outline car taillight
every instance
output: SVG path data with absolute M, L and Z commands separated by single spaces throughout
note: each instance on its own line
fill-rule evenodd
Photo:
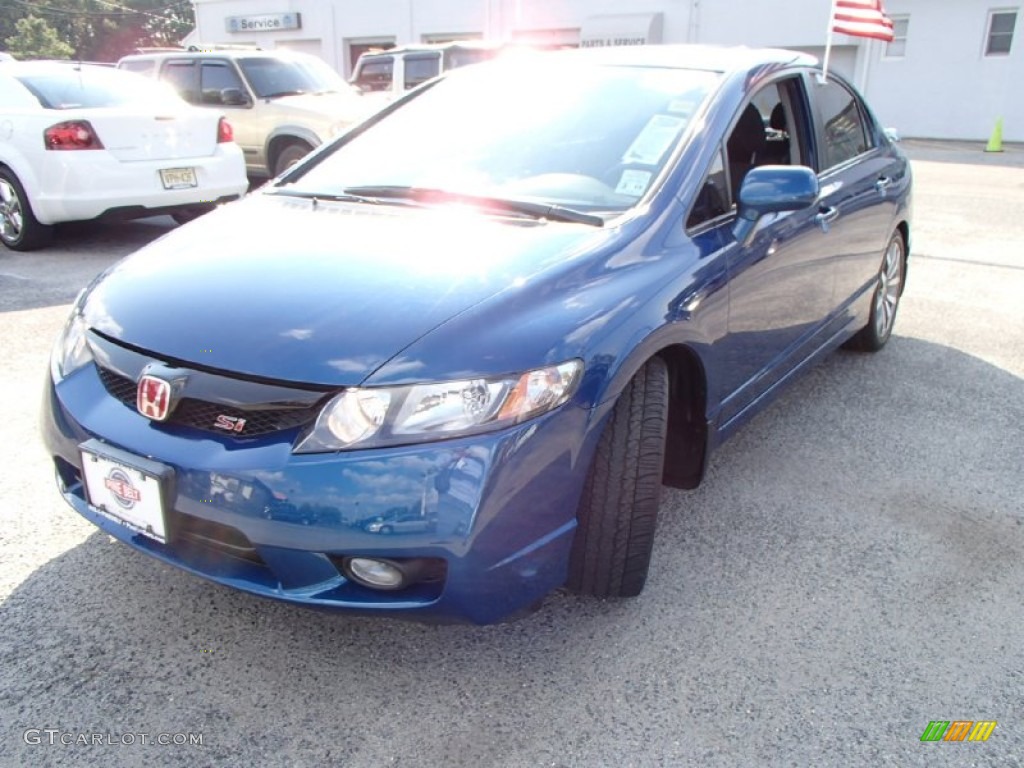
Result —
M 77 120 L 59 123 L 49 127 L 44 132 L 44 142 L 46 150 L 87 150 L 104 149 L 103 145 L 89 121 Z
M 227 143 L 233 141 L 233 128 L 226 118 L 221 117 L 218 124 L 217 139 L 217 143 Z

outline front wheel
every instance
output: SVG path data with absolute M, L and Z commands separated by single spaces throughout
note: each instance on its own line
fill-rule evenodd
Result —
M 304 157 L 313 150 L 308 144 L 297 142 L 293 142 L 286 145 L 278 154 L 275 160 L 273 171 L 275 176 L 279 176 L 296 164 Z
M 893 234 L 886 249 L 878 272 L 869 321 L 866 326 L 850 339 L 846 346 L 851 349 L 873 352 L 881 349 L 889 339 L 893 329 L 901 295 L 904 287 L 906 263 L 905 239 L 898 229 Z
M 23 187 L 15 175 L 5 167 L 0 172 L 0 240 L 10 249 L 20 251 L 28 251 L 40 248 L 48 244 L 52 237 L 53 227 L 39 222 L 34 215 Z
M 601 597 L 629 597 L 638 595 L 643 589 L 649 568 L 661 491 L 669 400 L 669 380 L 667 366 L 661 358 L 652 358 L 636 375 L 619 398 L 601 437 L 585 485 L 578 512 L 578 525 L 570 558 L 568 587 L 578 593 Z

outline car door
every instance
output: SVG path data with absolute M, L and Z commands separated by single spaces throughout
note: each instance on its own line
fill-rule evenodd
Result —
M 242 148 L 248 168 L 261 168 L 265 165 L 264 148 L 265 131 L 261 130 L 259 122 L 255 117 L 255 104 L 254 95 L 243 80 L 232 61 L 225 58 L 203 58 L 199 64 L 200 91 L 203 106 L 215 108 L 224 114 L 232 125 L 235 142 Z M 225 90 L 229 96 L 239 94 L 244 97 L 244 103 L 225 103 Z
M 820 345 L 833 304 L 835 239 L 823 224 L 823 212 L 816 205 L 801 210 L 767 216 L 760 223 L 748 245 L 730 239 L 726 247 L 729 284 L 728 335 L 717 344 L 721 370 L 721 410 L 718 417 L 719 429 L 728 430 L 755 402 Z M 770 164 L 811 165 L 813 161 L 813 122 L 803 77 L 789 76 L 763 86 L 739 112 L 726 144 L 730 202 L 733 206 L 744 175 L 753 166 Z
M 835 310 L 841 311 L 865 292 L 872 289 L 897 209 L 896 190 L 904 173 L 901 161 L 888 152 L 878 126 L 855 91 L 839 78 L 831 75 L 825 83 L 813 75 L 809 83 L 817 134 L 819 174 L 822 206 L 837 249 L 834 266 L 835 277 L 833 302 Z

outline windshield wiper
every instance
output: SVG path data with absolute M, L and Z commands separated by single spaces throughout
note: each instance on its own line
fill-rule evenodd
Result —
M 274 196 L 286 196 L 313 200 L 315 205 L 317 201 L 362 203 L 376 205 L 379 201 L 370 197 L 349 193 L 313 192 L 295 189 L 286 186 L 267 191 L 263 194 Z
M 285 90 L 263 95 L 261 98 L 269 99 L 297 95 L 302 95 L 308 92 L 302 89 L 296 89 L 294 90 Z
M 345 188 L 343 192 L 361 197 L 403 199 L 426 203 L 443 202 L 456 202 L 515 213 L 523 214 L 538 218 L 561 222 L 578 223 L 599 227 L 604 227 L 604 219 L 598 216 L 555 204 L 502 198 L 462 193 L 440 189 L 395 185 L 367 185 Z

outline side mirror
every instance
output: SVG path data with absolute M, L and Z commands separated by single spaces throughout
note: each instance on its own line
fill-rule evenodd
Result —
M 811 206 L 818 200 L 820 193 L 819 183 L 814 170 L 804 166 L 762 166 L 751 169 L 745 176 L 739 192 L 738 215 L 733 232 L 736 240 L 745 246 L 751 242 L 757 224 L 763 216 L 772 213 L 800 210 Z
M 901 139 L 898 129 L 892 127 L 888 127 L 884 129 L 885 136 L 893 143 L 899 143 Z
M 247 93 L 239 88 L 225 88 L 220 91 L 222 105 L 230 106 L 244 106 L 250 104 L 250 100 Z

